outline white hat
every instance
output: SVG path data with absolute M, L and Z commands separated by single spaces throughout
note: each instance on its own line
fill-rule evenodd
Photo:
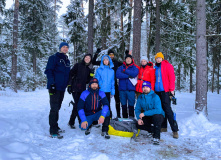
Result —
M 140 60 L 140 62 L 143 60 L 147 60 L 145 61 L 149 62 L 148 58 L 146 56 L 142 56 Z

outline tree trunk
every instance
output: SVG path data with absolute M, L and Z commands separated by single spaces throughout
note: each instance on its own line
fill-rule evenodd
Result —
M 150 53 L 149 55 L 150 47 L 150 14 L 148 10 L 148 2 L 146 2 L 146 23 L 147 37 L 147 55 L 149 62 L 150 60 Z
M 218 50 L 217 54 L 218 52 L 217 61 L 217 94 L 219 94 L 219 78 L 220 64 L 220 50 L 221 52 L 220 46 L 221 42 L 220 44 L 221 40 L 220 42 L 221 37 L 219 36 L 218 44 L 217 45 Z M 217 27 L 217 33 L 220 33 L 220 30 L 218 24 Z M 221 8 L 221 3 L 220 6 Z
M 107 48 L 106 43 L 106 39 L 107 31 L 106 27 L 107 29 L 106 25 L 107 27 L 106 21 L 106 17 L 107 19 L 106 14 L 106 4 L 104 0 L 102 1 L 103 3 L 103 11 L 102 18 L 102 22 L 101 27 L 102 31 L 101 35 L 102 33 L 102 48 L 103 50 Z
M 14 16 L 13 25 L 13 45 L 12 56 L 12 60 L 11 77 L 11 87 L 13 91 L 17 93 L 17 86 L 16 82 L 17 76 L 17 52 L 18 36 L 18 24 L 19 20 L 18 22 L 19 8 L 19 0 L 15 0 Z
M 161 0 L 156 0 L 156 30 L 155 45 L 155 50 L 157 54 L 160 50 L 160 27 L 161 23 L 160 16 L 160 6 Z
M 122 53 L 124 53 L 125 49 L 124 38 L 124 30 L 123 17 L 123 0 L 121 0 L 121 38 L 120 51 Z
M 128 34 L 127 32 L 128 36 L 127 35 L 128 38 L 128 42 L 127 49 L 130 50 L 130 38 L 131 32 L 132 24 L 131 20 L 132 22 L 132 12 L 133 0 L 130 0 L 130 8 L 131 8 L 129 12 L 128 21 L 129 21 L 128 24 L 128 29 L 127 30 Z
M 33 71 L 36 76 L 36 70 L 37 66 L 36 68 L 36 63 L 37 59 L 36 61 L 37 57 L 36 59 L 36 54 L 37 53 L 33 52 Z
M 203 113 L 207 116 L 208 115 L 207 108 L 207 56 L 206 37 L 206 17 L 205 0 L 197 0 L 196 22 L 197 22 L 196 41 L 196 87 L 196 91 L 195 110 L 198 112 L 196 113 L 205 112 Z
M 215 59 L 216 59 L 215 56 L 216 49 L 214 48 L 212 49 L 213 53 L 213 58 L 212 56 L 213 66 L 212 79 L 212 94 L 214 91 L 214 81 L 215 69 L 216 65 L 215 62 L 216 64 Z
M 107 24 L 107 35 L 111 35 L 111 24 L 110 11 L 110 6 L 108 7 L 108 11 Z
M 140 50 L 141 44 L 140 46 L 141 40 L 141 15 L 142 5 L 141 7 L 142 0 L 135 0 L 134 3 L 134 13 L 133 30 L 133 57 L 135 61 L 136 64 L 139 64 L 140 58 Z
M 94 8 L 94 0 L 89 0 L 89 7 L 88 22 L 88 54 L 89 52 L 92 56 L 93 54 L 93 24 L 94 10 L 93 12 Z
M 54 11 L 54 20 L 56 23 L 56 0 L 55 0 Z
M 190 93 L 192 93 L 193 89 L 193 70 L 192 66 L 190 66 Z M 192 48 L 190 51 L 190 57 L 192 57 Z M 190 60 L 190 62 L 192 65 L 192 60 Z
M 181 81 L 181 64 L 179 64 L 178 67 L 177 73 L 178 71 L 177 80 L 177 90 L 180 91 L 181 85 L 180 87 Z

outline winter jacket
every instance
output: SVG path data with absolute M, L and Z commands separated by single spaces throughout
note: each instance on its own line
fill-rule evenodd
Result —
M 82 61 L 83 62 L 77 63 L 75 64 L 73 68 L 72 68 L 70 72 L 68 85 L 71 85 L 72 89 L 72 91 L 77 92 L 84 92 L 82 91 L 86 90 L 86 84 L 88 84 L 90 80 L 91 76 L 90 78 L 91 68 L 90 70 L 89 65 L 86 65 L 84 60 L 85 56 L 88 56 L 86 55 L 85 55 Z
M 153 64 L 154 63 L 150 62 L 144 67 L 140 66 L 139 69 L 138 80 L 136 86 L 136 91 L 142 93 L 143 93 L 142 88 L 143 81 L 147 81 L 151 83 L 151 89 L 154 90 L 155 82 L 155 69 L 153 69 Z
M 110 69 L 114 67 L 113 63 L 111 59 L 108 55 L 104 55 L 101 60 L 100 66 L 96 71 L 95 78 L 97 78 L 99 83 L 99 87 L 101 91 L 106 92 L 111 92 L 111 95 L 115 95 L 115 74 L 113 69 Z M 109 58 L 109 65 L 107 66 L 103 64 L 103 58 L 106 56 Z
M 44 72 L 47 76 L 48 81 L 47 82 L 47 89 L 50 89 L 51 84 L 55 84 L 56 88 L 56 90 L 61 91 L 65 91 L 65 89 L 67 86 L 69 77 L 70 67 L 70 62 L 68 58 L 65 54 L 57 52 L 57 53 L 49 57 L 46 68 L 45 72 Z
M 89 86 L 88 90 L 83 91 L 80 97 L 77 107 L 78 113 L 81 120 L 83 122 L 87 121 L 86 115 L 87 116 L 89 116 L 94 114 L 102 110 L 102 112 L 101 116 L 106 117 L 107 114 L 109 110 L 109 106 L 108 108 L 109 103 L 107 98 L 104 92 L 99 90 L 98 89 L 94 91 Z
M 135 109 L 135 112 L 137 119 L 141 119 L 140 118 L 139 116 L 142 110 L 144 111 L 144 115 L 147 116 L 152 116 L 156 114 L 162 114 L 165 118 L 165 114 L 163 110 L 161 105 L 161 101 L 158 95 L 153 92 L 155 91 L 151 90 L 150 93 L 146 94 L 142 94 L 138 97 Z
M 158 92 L 163 91 L 167 92 L 174 91 L 175 89 L 175 75 L 173 66 L 166 60 L 163 60 L 161 63 L 160 67 L 156 66 L 155 67 L 156 82 L 155 83 L 155 91 Z
M 123 65 L 118 68 L 116 74 L 116 78 L 119 79 L 119 91 L 135 91 L 135 87 L 131 82 L 129 79 L 130 78 L 134 78 L 138 75 L 139 71 L 137 67 L 133 63 L 128 66 L 127 66 L 125 62 L 124 61 Z

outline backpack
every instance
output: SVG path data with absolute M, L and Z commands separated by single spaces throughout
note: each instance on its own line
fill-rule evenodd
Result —
M 108 130 L 109 135 L 113 135 L 117 136 L 128 137 L 138 136 L 139 132 L 139 131 L 136 126 L 137 124 L 137 120 L 133 118 L 115 118 L 110 120 L 109 131 Z

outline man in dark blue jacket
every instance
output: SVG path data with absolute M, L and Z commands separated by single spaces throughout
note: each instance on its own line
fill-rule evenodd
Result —
M 59 112 L 64 97 L 64 93 L 68 83 L 70 68 L 70 62 L 67 55 L 66 54 L 68 51 L 69 47 L 68 43 L 64 42 L 61 42 L 59 48 L 59 52 L 49 57 L 45 72 L 46 75 L 48 80 L 47 85 L 47 89 L 49 89 L 50 101 L 50 108 L 51 106 L 49 117 L 50 133 L 52 138 L 64 138 L 59 133 L 64 132 L 59 128 L 58 124 Z
M 83 130 L 87 130 L 85 132 L 86 135 L 90 134 L 90 129 L 92 125 L 93 122 L 98 121 L 98 124 L 103 124 L 102 127 L 102 133 L 101 135 L 108 139 L 111 137 L 108 135 L 108 126 L 110 122 L 110 118 L 109 103 L 106 96 L 104 92 L 99 90 L 98 80 L 95 78 L 94 78 L 90 80 L 88 90 L 85 90 L 81 95 L 77 107 L 79 116 L 81 120 L 81 123 L 79 127 Z
M 117 70 L 116 74 L 116 78 L 119 79 L 119 83 L 120 99 L 122 106 L 122 110 L 123 118 L 128 118 L 127 106 L 127 102 L 128 100 L 129 115 L 130 117 L 134 117 L 134 113 L 135 95 L 135 85 L 133 85 L 130 79 L 130 78 L 134 78 L 138 75 L 139 71 L 135 64 L 134 64 L 132 56 L 129 54 L 127 54 L 125 58 L 125 62 L 122 63 L 124 64 L 120 66 Z
M 161 105 L 161 101 L 158 95 L 152 90 L 151 89 L 151 83 L 146 81 L 144 81 L 142 85 L 142 88 L 143 92 L 138 98 L 135 109 L 135 113 L 138 120 L 138 123 L 137 128 L 140 129 L 145 130 L 149 132 L 148 136 L 150 137 L 153 136 L 153 144 L 157 145 L 159 144 L 160 136 L 161 125 L 164 119 L 165 115 Z

